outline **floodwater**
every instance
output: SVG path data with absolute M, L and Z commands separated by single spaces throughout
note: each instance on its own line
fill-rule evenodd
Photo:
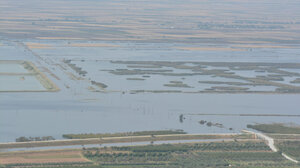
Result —
M 106 73 L 106 77 L 99 69 L 113 69 L 114 64 L 99 64 L 93 63 L 87 66 L 87 76 L 82 80 L 71 79 L 68 72 L 78 75 L 69 67 L 63 63 L 63 59 L 69 59 L 85 64 L 99 60 L 143 61 L 147 60 L 156 61 L 171 61 L 228 62 L 284 62 L 289 63 L 300 62 L 300 48 L 284 49 L 275 48 L 271 49 L 254 49 L 250 51 L 190 51 L 174 49 L 177 44 L 154 44 L 116 43 L 122 47 L 66 47 L 67 41 L 40 41 L 36 42 L 51 44 L 53 49 L 34 49 L 30 51 L 15 45 L 13 42 L 0 42 L 5 45 L 0 46 L 1 52 L 0 56 L 1 60 L 25 60 L 32 61 L 38 68 L 45 67 L 59 78 L 55 78 L 47 72 L 43 72 L 62 90 L 58 92 L 30 92 L 0 93 L 0 142 L 10 142 L 21 136 L 52 136 L 58 139 L 62 138 L 62 134 L 73 133 L 107 133 L 150 130 L 181 129 L 189 133 L 213 133 L 238 132 L 248 124 L 281 122 L 288 123 L 300 123 L 300 117 L 275 116 L 271 117 L 239 116 L 224 116 L 198 115 L 199 114 L 274 114 L 300 115 L 300 94 L 196 94 L 174 93 L 145 93 L 131 94 L 127 92 L 93 92 L 87 89 L 90 85 L 88 78 L 95 78 L 99 82 L 108 83 L 115 90 L 129 90 L 127 85 L 122 85 L 124 81 L 132 84 L 131 89 L 138 89 L 146 86 L 140 82 L 146 81 L 134 81 L 126 80 L 127 76 L 113 76 Z M 155 81 L 166 83 L 173 79 L 166 77 L 157 77 L 149 85 L 160 88 Z M 224 128 L 214 127 L 198 124 L 200 120 L 223 124 Z M 186 81 L 196 83 L 202 79 L 191 78 Z M 183 123 L 178 119 L 182 113 L 184 117 Z
M 18 91 L 18 92 L 39 91 L 44 91 L 46 90 L 37 78 L 35 74 L 29 74 L 31 73 L 27 70 L 25 68 L 20 62 L 10 61 L 9 62 L 0 60 L 0 92 L 13 92 Z
M 42 91 L 46 90 L 40 82 L 35 76 L 25 75 L 0 75 L 0 83 L 1 83 L 0 87 L 0 91 Z
M 22 65 L 15 63 L 16 64 L 8 63 L 0 63 L 0 73 L 26 73 L 26 71 Z

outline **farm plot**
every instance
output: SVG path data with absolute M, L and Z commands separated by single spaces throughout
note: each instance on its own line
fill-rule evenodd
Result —
M 60 89 L 53 83 L 41 72 L 39 70 L 33 63 L 26 61 L 0 61 L 0 92 L 44 92 L 57 91 Z
M 300 160 L 300 141 L 286 140 L 284 141 L 276 141 L 276 145 L 280 150 L 281 151 L 287 154 L 287 155 L 292 157 L 293 159 Z
M 271 152 L 267 145 L 262 142 L 256 141 L 258 142 L 215 142 L 203 143 L 181 144 L 171 144 L 153 145 L 143 146 L 121 147 L 116 147 L 101 149 L 96 148 L 88 149 L 83 152 L 86 157 L 92 160 L 96 163 L 104 167 L 163 167 L 161 168 L 170 167 L 244 167 L 296 167 L 297 165 L 287 161 L 278 153 Z
M 283 64 L 273 63 L 250 63 L 228 62 L 179 62 L 157 61 L 106 61 L 64 60 L 68 65 L 81 76 L 89 79 L 91 87 L 95 88 L 91 91 L 110 91 L 128 93 L 134 94 L 151 92 L 152 93 L 282 93 L 300 93 L 300 87 L 296 82 L 300 75 L 296 70 L 300 70 L 300 64 L 294 63 L 287 63 Z
M 85 163 L 90 161 L 83 157 L 82 156 L 80 150 L 65 150 L 63 151 L 47 151 L 27 152 L 18 152 L 4 153 L 0 153 L 0 164 L 3 164 L 9 166 L 27 164 L 27 165 L 42 164 L 52 164 L 57 163 L 61 164 L 66 163 Z

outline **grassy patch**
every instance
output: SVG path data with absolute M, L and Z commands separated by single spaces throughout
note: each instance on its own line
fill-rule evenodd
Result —
M 294 80 L 289 83 L 295 83 L 299 84 L 300 82 L 300 78 L 298 78 Z
M 289 156 L 290 156 L 299 161 L 300 159 L 300 141 L 280 141 L 282 142 L 277 142 L 276 145 L 279 149 L 281 151 L 285 153 Z
M 170 83 L 168 84 L 164 84 L 164 86 L 168 87 L 172 87 L 187 88 L 192 88 L 192 87 L 186 84 L 181 81 L 170 81 Z
M 100 82 L 92 81 L 91 80 L 91 84 L 96 86 L 100 88 L 101 89 L 102 89 L 109 87 L 105 84 Z
M 101 149 L 97 148 L 88 149 L 83 153 L 87 158 L 104 167 L 162 167 L 166 168 L 171 167 L 189 167 L 187 168 L 202 167 L 244 167 L 285 167 L 296 166 L 296 165 L 287 161 L 278 153 L 271 152 L 267 145 L 262 142 L 213 142 L 209 143 L 176 144 L 149 145 L 145 146 L 114 147 Z
M 275 124 L 261 124 L 251 125 L 247 125 L 247 128 L 251 128 L 265 133 L 272 133 L 289 134 L 300 134 L 300 127 L 298 126 L 288 126 L 283 124 L 277 123 L 273 123 Z
M 125 78 L 128 80 L 135 80 L 142 81 L 146 79 L 141 78 Z
M 175 134 L 187 134 L 182 130 L 160 130 L 156 131 L 145 131 L 135 132 L 117 133 L 112 134 L 108 133 L 100 133 L 96 134 L 92 133 L 84 134 L 64 134 L 63 137 L 69 139 L 78 139 L 95 138 L 112 137 L 116 137 L 133 136 L 137 136 L 154 135 L 158 135 Z

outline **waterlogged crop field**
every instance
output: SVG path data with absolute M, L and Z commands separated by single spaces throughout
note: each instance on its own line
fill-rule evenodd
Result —
M 58 89 L 55 85 L 54 83 L 53 83 L 43 74 L 30 62 L 24 61 L 0 61 L 0 92 L 30 92 L 51 91 L 57 91 Z
M 300 78 L 300 64 L 294 63 L 278 64 L 280 63 L 247 63 L 225 62 L 178 62 L 156 61 L 105 61 L 91 60 L 87 61 L 83 60 L 80 61 L 68 60 L 66 62 L 70 65 L 77 67 L 78 74 L 90 79 L 93 86 L 89 87 L 93 91 L 113 91 L 135 93 L 142 93 L 146 92 L 159 93 L 300 93 L 300 86 L 298 81 Z
M 33 0 L 0 0 L 0 11 L 6 14 L 0 17 L 0 142 L 12 142 L 21 137 L 52 137 L 60 141 L 64 137 L 110 135 L 122 132 L 133 132 L 165 130 L 182 130 L 188 134 L 211 133 L 239 133 L 250 124 L 289 123 L 299 123 L 300 77 L 300 1 L 258 0 L 245 1 L 239 0 L 194 0 L 184 1 L 164 0 L 138 1 L 126 0 L 106 1 L 84 0 L 43 0 L 42 4 Z M 79 166 L 90 167 L 179 167 L 300 167 L 287 161 L 278 153 L 273 153 L 262 143 L 249 142 L 244 144 L 219 142 L 206 145 L 175 145 L 100 149 L 88 149 L 75 154 L 70 153 L 57 155 L 35 156 L 28 154 L 29 158 L 17 152 L 9 156 L 11 162 L 6 167 L 55 166 L 70 167 Z M 293 149 L 298 143 L 286 144 L 281 144 L 282 150 L 299 159 L 299 153 Z M 288 135 L 294 141 L 300 135 Z M 89 161 L 81 162 L 86 158 L 94 162 L 91 166 Z M 53 163 L 56 158 L 64 163 Z M 21 165 L 29 159 L 28 165 Z M 70 165 L 67 159 L 74 159 Z M 48 161 L 52 163 L 44 165 Z
M 44 92 L 45 83 L 36 80 L 34 76 L 21 78 L 10 77 L 13 82 L 5 87 L 16 87 L 13 81 L 24 82 L 30 79 L 30 85 L 22 85 L 17 87 L 30 87 L 36 90 L 43 88 L 43 92 L 2 92 L 0 98 L 0 132 L 4 135 L 0 137 L 1 142 L 15 141 L 16 138 L 23 136 L 29 137 L 52 136 L 56 139 L 61 139 L 63 134 L 110 133 L 155 130 L 181 129 L 188 133 L 213 133 L 238 132 L 246 128 L 247 124 L 281 122 L 286 123 L 299 121 L 298 103 L 299 95 L 299 48 L 252 48 L 252 50 L 194 50 L 178 49 L 191 45 L 178 43 L 134 43 L 99 41 L 71 40 L 44 40 L 25 40 L 21 43 L 2 39 L 1 56 L 10 61 L 32 62 L 60 91 L 54 92 Z M 0 69 L 2 74 L 27 72 L 22 65 L 1 64 Z M 200 47 L 226 47 L 226 45 L 217 45 L 191 44 Z M 6 75 L 4 83 L 9 81 Z
M 18 92 L 1 92 L 0 101 L 0 142 L 14 141 L 20 136 L 33 137 L 52 136 L 56 139 L 61 139 L 63 134 L 110 133 L 155 130 L 181 129 L 188 133 L 218 133 L 239 132 L 249 124 L 257 123 L 290 122 L 299 123 L 299 80 L 300 44 L 298 31 L 300 23 L 299 2 L 295 1 L 284 2 L 271 0 L 261 1 L 251 1 L 251 7 L 247 1 L 202 0 L 182 1 L 144 1 L 134 2 L 125 0 L 119 1 L 97 1 L 93 0 L 77 1 L 46 0 L 42 3 L 37 3 L 33 0 L 20 1 L 16 0 L 2 0 L 0 4 L 0 8 L 6 15 L 0 16 L 0 60 L 25 61 L 32 63 L 61 90 L 54 92 L 47 92 L 44 84 L 34 76 L 9 76 L 0 77 L 0 87 L 6 86 L 5 90 L 34 89 L 34 91 Z M 23 73 L 22 65 L 0 65 L 0 73 Z

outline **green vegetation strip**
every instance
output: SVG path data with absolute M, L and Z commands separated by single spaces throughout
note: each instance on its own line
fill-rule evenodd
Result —
M 214 113 L 198 113 L 196 114 L 187 114 L 190 115 L 197 115 L 212 116 L 242 116 L 246 117 L 250 116 L 265 117 L 271 117 L 269 116 L 276 117 L 300 117 L 300 115 L 288 114 L 226 114 L 218 113 L 220 114 Z
M 251 125 L 247 125 L 248 128 L 250 128 L 266 133 L 272 133 L 289 134 L 300 134 L 300 127 L 298 126 L 288 126 L 283 124 L 277 123 L 273 123 L 275 124 L 261 124 Z
M 275 63 L 251 63 L 229 62 L 180 62 L 158 61 L 110 61 L 114 64 L 125 64 L 128 68 L 136 66 L 137 67 L 150 66 L 159 67 L 154 69 L 114 69 L 108 70 L 109 73 L 116 75 L 150 75 L 173 76 L 180 76 L 184 77 L 195 76 L 200 76 L 204 75 L 215 76 L 234 80 L 237 79 L 243 82 L 203 81 L 199 81 L 199 83 L 213 84 L 219 84 L 232 85 L 230 86 L 214 86 L 200 91 L 196 90 L 189 92 L 184 92 L 180 90 L 180 92 L 170 91 L 163 92 L 162 90 L 152 91 L 154 90 L 143 90 L 135 91 L 135 93 L 142 93 L 146 92 L 157 93 L 233 93 L 265 93 L 263 94 L 272 93 L 300 93 L 300 87 L 292 84 L 300 82 L 297 79 L 290 83 L 282 83 L 285 76 L 299 78 L 300 74 L 281 69 L 300 69 L 300 64 L 296 63 L 285 63 L 281 64 Z M 237 71 L 249 71 L 273 73 L 271 74 L 256 75 L 255 77 L 250 77 L 246 75 L 238 75 Z M 192 88 L 194 87 L 183 83 L 171 83 L 163 85 L 166 87 L 188 88 Z M 267 86 L 273 89 L 268 91 L 252 90 L 248 87 L 239 87 L 242 86 Z M 184 73 L 177 72 L 177 70 L 188 70 Z M 216 69 L 206 69 L 209 65 Z M 226 69 L 217 69 L 221 67 Z M 160 69 L 162 68 L 169 68 L 167 69 Z
M 280 134 L 268 133 L 267 136 L 271 137 L 277 140 L 296 140 L 300 141 L 300 134 Z
M 202 134 L 171 134 L 169 135 L 155 135 L 135 136 L 113 137 L 107 137 L 83 139 L 76 139 L 62 140 L 46 141 L 24 142 L 8 143 L 4 143 L 0 144 L 0 149 L 19 148 L 44 147 L 47 146 L 69 146 L 76 145 L 99 144 L 107 144 L 120 143 L 147 142 L 159 141 L 178 140 L 190 140 L 213 139 L 251 139 L 253 138 L 251 134 L 206 134 L 208 135 Z
M 160 130 L 156 131 L 143 131 L 135 132 L 117 133 L 112 133 L 114 134 L 106 133 L 101 133 L 95 134 L 91 133 L 87 134 L 64 134 L 63 137 L 69 139 L 78 139 L 95 138 L 112 137 L 118 137 L 133 136 L 137 136 L 154 135 L 159 135 L 176 134 L 185 134 L 187 133 L 182 130 Z

